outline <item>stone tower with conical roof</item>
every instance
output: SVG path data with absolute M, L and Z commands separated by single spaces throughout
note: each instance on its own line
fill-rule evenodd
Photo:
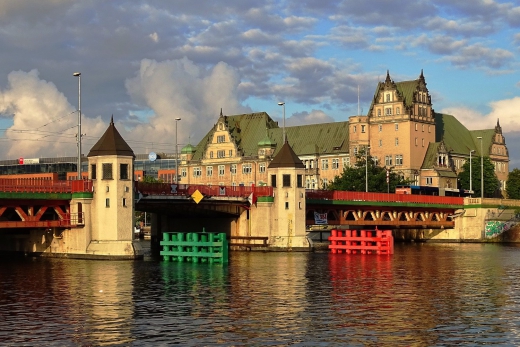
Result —
M 134 155 L 133 151 L 118 132 L 112 118 L 109 126 L 103 135 L 88 153 L 89 169 L 89 176 L 93 182 L 92 223 L 91 242 L 86 252 L 113 257 L 140 257 L 142 252 L 133 243 L 134 210 L 133 195 L 133 185 Z
M 309 244 L 306 235 L 306 225 L 305 221 L 306 215 L 305 190 L 304 182 L 305 178 L 305 167 L 288 142 L 287 140 L 280 150 L 269 164 L 268 169 L 269 181 L 274 193 L 274 203 L 272 209 L 272 217 L 273 225 L 271 225 L 269 239 L 270 246 L 284 248 L 291 250 L 303 249 L 308 250 Z

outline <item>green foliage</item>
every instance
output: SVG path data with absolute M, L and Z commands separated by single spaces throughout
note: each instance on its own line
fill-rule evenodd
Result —
M 368 192 L 387 192 L 394 193 L 396 185 L 405 185 L 410 183 L 392 170 L 389 175 L 389 183 L 386 182 L 386 169 L 375 164 L 371 156 L 368 156 L 368 167 L 365 166 L 366 158 L 364 153 L 360 153 L 357 157 L 356 165 L 352 167 L 346 167 L 340 176 L 336 176 L 333 182 L 330 183 L 327 189 L 332 190 L 355 191 L 365 192 L 366 190 L 367 177 L 368 179 Z
M 509 173 L 507 181 L 506 186 L 507 197 L 510 199 L 520 199 L 520 170 L 516 168 L 514 170 Z
M 157 179 L 151 176 L 144 176 L 141 182 L 148 183 L 163 183 L 163 180 L 161 179 Z
M 497 177 L 495 172 L 495 168 L 489 157 L 483 157 L 484 179 L 484 197 L 500 197 L 500 182 Z M 473 197 L 481 197 L 481 157 L 473 157 L 471 163 L 472 188 L 474 192 Z M 462 166 L 462 170 L 458 176 L 461 189 L 470 189 L 470 165 L 469 160 Z

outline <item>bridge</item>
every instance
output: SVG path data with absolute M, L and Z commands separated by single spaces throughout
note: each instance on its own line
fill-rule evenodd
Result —
M 314 190 L 306 192 L 306 226 L 321 224 L 343 226 L 377 226 L 383 228 L 453 228 L 454 222 L 451 218 L 455 211 L 464 207 L 463 198 L 453 197 L 338 191 Z M 92 197 L 92 181 L 86 180 L 58 181 L 34 178 L 0 179 L 0 229 L 13 228 L 42 228 L 57 227 L 66 228 L 83 226 L 84 218 L 82 210 L 71 214 L 69 201 L 74 197 Z M 238 215 L 250 208 L 251 204 L 271 200 L 273 196 L 273 188 L 269 186 L 216 186 L 134 182 L 136 209 L 149 212 L 181 214 L 185 216 L 215 216 L 219 214 Z

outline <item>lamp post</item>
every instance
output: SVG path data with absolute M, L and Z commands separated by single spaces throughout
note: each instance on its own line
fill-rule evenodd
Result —
M 365 181 L 366 185 L 366 192 L 368 192 L 368 154 L 370 147 L 371 146 L 367 146 L 365 152 L 366 161 L 365 165 L 366 169 L 366 183 Z
M 472 189 L 472 153 L 476 151 L 474 150 L 470 150 L 469 156 L 470 164 L 470 172 L 469 170 L 470 176 L 470 189 L 469 187 L 470 192 L 470 196 L 471 196 L 473 192 Z
M 283 106 L 283 143 L 287 142 L 286 141 L 285 130 L 285 102 L 278 102 L 279 107 L 280 106 Z
M 483 176 L 484 178 L 483 169 L 483 150 L 482 137 L 480 136 L 476 138 L 480 140 L 481 153 L 480 151 L 481 157 L 481 199 L 485 198 L 484 197 L 484 181 Z
M 77 136 L 78 146 L 77 172 L 77 179 L 80 180 L 81 178 L 81 73 L 79 72 L 75 72 L 74 71 L 73 76 L 78 77 L 78 132 Z
M 177 129 L 177 125 L 179 120 L 180 122 L 181 118 L 177 117 L 176 119 L 175 117 L 175 151 L 176 155 L 175 162 L 175 178 L 174 183 L 178 183 L 178 142 L 177 138 L 178 140 L 177 133 L 178 135 Z

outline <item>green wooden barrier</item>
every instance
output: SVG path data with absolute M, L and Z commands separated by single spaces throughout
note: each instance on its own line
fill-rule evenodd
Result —
M 203 262 L 212 263 L 228 263 L 228 243 L 225 233 L 205 233 L 207 232 L 196 233 L 164 232 L 163 239 L 160 243 L 163 249 L 160 253 L 165 261 L 194 262 L 195 263 Z

